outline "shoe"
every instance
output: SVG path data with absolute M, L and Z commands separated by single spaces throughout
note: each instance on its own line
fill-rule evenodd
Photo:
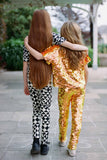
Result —
M 66 146 L 66 141 L 63 142 L 59 141 L 59 146 L 62 147 Z
M 39 154 L 40 153 L 40 149 L 39 138 L 35 138 L 32 145 L 31 154 Z
M 76 156 L 76 150 L 73 150 L 67 149 L 69 156 L 74 157 Z
M 63 142 L 59 141 L 59 146 L 62 147 L 66 146 L 67 138 L 66 136 L 66 140 Z
M 49 150 L 49 146 L 46 144 L 41 144 L 41 155 L 47 155 Z

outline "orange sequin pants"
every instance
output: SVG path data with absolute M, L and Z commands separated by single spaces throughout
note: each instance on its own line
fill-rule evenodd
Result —
M 68 146 L 69 149 L 74 150 L 77 148 L 78 141 L 81 129 L 82 123 L 82 115 L 84 102 L 85 94 L 85 89 L 79 89 L 81 88 L 75 89 L 69 89 L 67 92 L 65 89 L 61 88 L 59 88 L 58 92 L 58 96 L 59 112 L 59 139 L 62 143 L 63 142 L 66 140 L 67 128 L 68 124 L 69 110 L 70 101 L 71 103 L 72 121 L 72 126 L 70 138 Z

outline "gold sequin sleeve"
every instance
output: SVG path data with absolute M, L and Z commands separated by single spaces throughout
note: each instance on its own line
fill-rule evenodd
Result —
M 43 52 L 42 51 L 42 56 L 43 54 L 44 58 L 48 64 L 49 64 L 53 62 L 56 51 L 60 48 L 59 47 L 58 45 L 53 45 L 55 46 L 51 46 L 48 48 Z
M 86 57 L 84 59 L 84 65 L 85 65 L 91 61 L 91 59 L 87 54 Z

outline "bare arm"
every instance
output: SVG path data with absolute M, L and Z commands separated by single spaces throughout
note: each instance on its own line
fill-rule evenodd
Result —
M 68 42 L 65 38 L 60 36 L 60 35 L 53 32 L 52 31 L 53 40 L 53 44 L 58 45 L 60 45 L 64 47 L 68 48 L 72 50 L 80 51 L 84 51 L 84 50 L 88 51 L 88 48 L 85 46 L 77 44 L 75 44 Z
M 88 48 L 87 47 L 82 45 L 76 44 L 71 43 L 65 40 L 65 41 L 61 43 L 61 46 L 68 48 L 72 50 L 83 51 L 83 50 L 88 51 Z
M 24 42 L 24 44 L 27 49 L 31 54 L 31 55 L 37 59 L 38 60 L 44 59 L 43 55 L 39 52 L 31 47 L 28 43 L 28 37 L 29 36 L 25 37 Z
M 28 65 L 27 62 L 23 62 L 23 73 L 24 87 L 24 93 L 27 95 L 29 95 L 29 92 L 27 80 L 27 69 Z
M 39 52 L 31 47 L 28 43 L 28 37 L 29 36 L 25 37 L 24 42 L 24 44 L 27 49 L 33 57 L 34 57 L 38 60 L 44 59 L 43 55 Z M 65 40 L 65 41 L 60 44 L 60 45 L 70 49 L 73 50 L 81 51 L 80 50 L 88 51 L 88 48 L 86 46 L 75 44 L 73 44 Z

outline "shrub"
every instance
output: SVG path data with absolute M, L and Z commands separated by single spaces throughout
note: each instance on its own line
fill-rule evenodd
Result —
M 107 53 L 107 44 L 99 44 L 98 47 L 98 53 Z
M 23 59 L 22 61 L 23 55 L 23 41 L 19 40 L 14 40 L 12 39 L 5 42 L 5 43 L 0 46 L 1 50 L 0 53 L 1 61 L 0 65 L 3 67 L 4 67 L 9 70 L 22 70 L 23 64 Z
M 23 40 L 26 35 L 28 35 L 29 30 L 30 26 L 30 24 L 32 17 L 33 13 L 35 9 L 34 7 L 24 7 L 26 8 L 21 8 L 13 10 L 12 10 L 8 12 L 4 15 L 7 29 L 7 38 L 10 39 L 14 38 L 15 39 L 19 39 Z
M 6 33 L 7 35 L 7 39 L 19 39 L 23 40 L 26 35 L 28 35 L 29 29 L 30 29 L 30 25 L 32 18 L 33 12 L 34 14 L 35 7 L 24 7 L 26 8 L 21 8 L 15 9 L 10 11 L 5 14 L 4 13 L 4 17 L 7 29 Z M 58 32 L 56 28 L 53 28 L 53 32 L 59 33 Z
M 54 32 L 58 34 L 57 28 L 53 27 L 52 28 L 52 32 Z
M 93 49 L 89 47 L 88 50 L 88 54 L 91 59 L 92 60 L 88 63 L 88 67 L 92 67 L 93 61 Z
M 92 60 L 88 63 L 88 67 L 92 67 L 93 63 L 93 49 L 89 47 L 88 50 L 88 54 L 91 59 Z M 100 62 L 99 61 L 100 61 L 99 58 L 98 56 L 98 65 L 98 67 Z

